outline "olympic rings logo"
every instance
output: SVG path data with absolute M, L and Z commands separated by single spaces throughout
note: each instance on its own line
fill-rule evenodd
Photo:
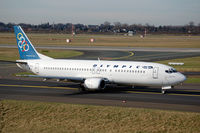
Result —
M 24 37 L 22 33 L 18 33 L 17 36 L 18 41 L 18 45 L 22 52 L 30 50 L 29 49 L 29 44 L 28 46 L 27 42 Z

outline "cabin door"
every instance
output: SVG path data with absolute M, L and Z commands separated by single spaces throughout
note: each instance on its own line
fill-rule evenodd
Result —
M 39 63 L 36 63 L 35 66 L 35 71 L 38 75 L 39 71 Z
M 154 79 L 158 79 L 158 72 L 159 68 L 158 67 L 154 67 L 153 70 L 153 77 Z

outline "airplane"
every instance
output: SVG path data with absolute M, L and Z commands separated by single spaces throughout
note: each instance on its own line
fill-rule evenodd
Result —
M 95 60 L 83 60 L 61 59 L 54 59 L 45 55 L 38 53 L 20 26 L 14 26 L 14 30 L 16 38 L 19 54 L 21 59 L 16 61 L 17 66 L 25 70 L 30 71 L 36 75 L 26 75 L 24 76 L 44 78 L 44 80 L 51 79 L 57 79 L 60 81 L 64 80 L 76 82 L 80 83 L 80 88 L 82 91 L 99 90 L 104 89 L 107 85 L 111 84 L 120 85 L 143 86 L 157 86 L 161 87 L 161 93 L 165 94 L 166 90 L 171 89 L 175 86 L 185 81 L 186 77 L 175 69 L 173 67 L 162 64 L 149 62 L 129 61 L 115 61 L 99 60 L 101 59 Z

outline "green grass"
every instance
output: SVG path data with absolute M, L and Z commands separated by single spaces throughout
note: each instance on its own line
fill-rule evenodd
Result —
M 200 56 L 196 57 L 183 58 L 170 60 L 158 61 L 160 63 L 169 65 L 167 64 L 170 62 L 182 62 L 185 64 L 181 66 L 174 65 L 173 67 L 177 69 L 178 71 L 187 72 L 187 71 L 192 72 L 199 72 L 200 70 Z
M 90 46 L 122 46 L 143 47 L 163 47 L 184 48 L 200 48 L 200 36 L 187 36 L 179 35 L 175 36 L 169 35 L 149 35 L 148 34 L 146 38 L 140 38 L 138 34 L 132 37 L 120 35 L 91 35 L 79 34 L 73 37 L 69 34 L 37 34 L 33 33 L 31 34 L 27 34 L 30 39 L 34 45 L 40 45 L 38 46 L 45 45 L 65 45 L 65 46 L 69 45 Z M 0 33 L 0 44 L 16 44 L 16 40 L 14 34 L 15 33 Z M 95 43 L 90 43 L 90 38 L 95 38 Z M 67 37 L 73 41 L 70 43 L 66 43 L 66 42 Z
M 193 76 L 190 76 L 186 78 L 188 79 L 184 82 L 187 83 L 198 83 L 199 85 L 200 81 L 200 77 L 198 75 L 197 77 Z
M 20 73 L 15 73 L 14 76 L 23 75 L 36 75 L 34 73 L 28 72 L 18 72 Z
M 77 132 L 86 133 L 117 133 L 115 132 L 124 133 L 134 133 L 151 132 L 162 133 L 169 132 L 178 133 L 200 132 L 200 113 L 183 112 L 173 111 L 167 111 L 148 109 L 127 108 L 119 107 L 98 106 L 82 105 L 67 104 L 55 103 L 44 103 L 40 102 L 22 101 L 4 100 L 0 102 L 0 125 L 2 133 L 16 132 L 14 133 L 31 132 L 42 132 L 47 133 L 52 132 L 56 133 L 67 132 L 73 133 Z
M 14 61 L 18 59 L 19 59 L 19 54 L 17 49 L 8 48 L 10 49 L 4 48 L 0 48 L 0 60 Z
M 51 49 L 53 50 L 39 50 L 38 52 L 53 58 L 67 58 L 77 56 L 79 56 L 83 54 L 82 52 L 71 50 L 55 50 Z
M 75 56 L 79 56 L 83 54 L 82 52 L 71 50 L 48 50 L 44 49 L 44 50 L 39 49 L 38 52 L 53 58 L 69 58 Z M 0 48 L 0 60 L 14 61 L 20 58 L 19 57 L 18 49 L 9 48 L 9 49 L 4 48 Z

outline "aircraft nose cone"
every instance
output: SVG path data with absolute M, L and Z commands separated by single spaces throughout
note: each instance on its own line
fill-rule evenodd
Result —
M 180 73 L 180 79 L 179 77 L 181 83 L 182 82 L 183 82 L 187 79 L 186 76 Z

